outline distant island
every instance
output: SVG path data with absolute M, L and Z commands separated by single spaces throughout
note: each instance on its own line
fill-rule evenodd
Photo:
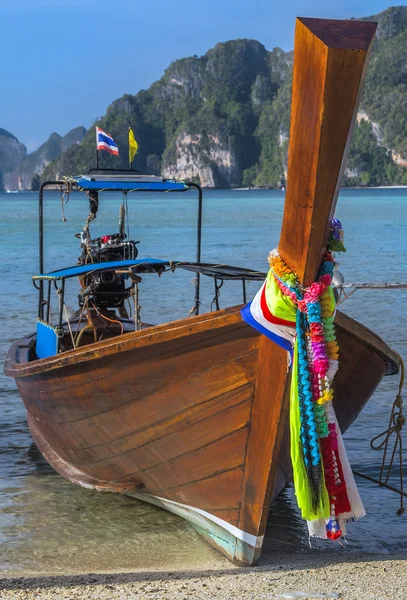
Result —
M 39 189 L 41 177 L 45 169 L 51 162 L 56 160 L 68 149 L 82 141 L 86 134 L 86 129 L 83 127 L 76 127 L 62 137 L 56 133 L 52 133 L 47 141 L 40 146 L 37 150 L 27 155 L 26 147 L 13 135 L 4 129 L 0 129 L 0 191 L 7 190 L 35 190 Z
M 171 64 L 160 80 L 135 95 L 126 94 L 112 103 L 104 116 L 95 123 L 112 135 L 119 146 L 120 154 L 118 158 L 103 153 L 103 166 L 128 168 L 127 132 L 130 125 L 133 129 L 140 148 L 134 167 L 142 172 L 195 181 L 206 187 L 284 187 L 286 182 L 287 154 L 289 135 L 292 53 L 276 48 L 270 52 L 256 40 L 239 39 L 218 44 L 201 57 L 184 58 Z M 378 29 L 345 173 L 344 186 L 380 186 L 407 185 L 407 6 L 393 7 L 366 19 L 378 21 Z M 30 189 L 42 179 L 53 179 L 69 174 L 86 172 L 95 162 L 95 136 L 93 125 L 87 132 L 82 128 L 77 128 L 62 138 L 55 133 L 37 152 L 26 156 L 19 141 L 7 131 L 0 129 L 0 188 L 15 185 L 14 189 Z

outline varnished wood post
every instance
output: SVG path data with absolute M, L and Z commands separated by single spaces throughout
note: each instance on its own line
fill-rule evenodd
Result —
M 334 211 L 355 119 L 368 57 L 377 23 L 298 18 L 296 28 L 295 39 L 288 178 L 282 229 L 279 245 L 280 255 L 306 285 L 315 280 L 327 244 L 329 224 Z M 278 461 L 282 434 L 287 423 L 289 399 L 289 379 L 287 367 L 287 353 L 264 337 L 260 344 L 257 377 L 246 456 L 239 527 L 257 538 L 257 548 L 245 548 L 246 554 L 237 546 L 234 561 L 238 564 L 252 564 L 259 557 Z
M 306 286 L 314 281 L 326 246 L 329 222 L 334 212 L 353 130 L 369 54 L 377 23 L 362 21 L 341 21 L 299 18 L 296 25 L 289 153 L 288 162 L 288 178 L 282 229 L 279 245 L 280 255 Z

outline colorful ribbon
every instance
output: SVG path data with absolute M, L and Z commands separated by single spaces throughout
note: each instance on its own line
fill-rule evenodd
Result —
M 308 521 L 310 534 L 335 539 L 342 535 L 346 521 L 358 518 L 365 513 L 347 459 L 332 403 L 333 397 L 332 381 L 338 369 L 339 349 L 335 335 L 334 320 L 335 302 L 331 285 L 333 273 L 333 256 L 327 250 L 317 281 L 305 289 L 300 285 L 296 274 L 292 272 L 275 249 L 269 254 L 270 269 L 265 283 L 253 301 L 242 310 L 242 316 L 247 322 L 282 346 L 287 347 L 287 333 L 291 334 L 291 340 L 294 344 L 290 401 L 290 445 L 295 493 L 303 518 Z M 343 234 L 340 222 L 335 220 L 332 236 L 336 238 Z M 320 524 L 324 522 L 324 531 Z M 342 464 L 345 459 L 345 470 Z

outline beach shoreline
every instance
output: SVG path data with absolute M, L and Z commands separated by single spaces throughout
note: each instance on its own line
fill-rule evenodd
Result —
M 285 194 L 286 188 L 276 187 L 240 187 L 220 188 L 212 187 L 208 188 L 204 187 L 202 189 L 206 191 L 245 191 L 281 191 Z M 407 189 L 407 185 L 395 185 L 391 186 L 389 185 L 387 186 L 341 186 L 340 190 L 380 190 L 403 189 Z M 23 194 L 32 193 L 37 194 L 37 192 L 30 190 L 6 190 L 1 194 Z M 57 185 L 50 189 L 58 190 L 59 188 Z
M 225 561 L 225 567 L 207 568 L 200 570 L 173 570 L 169 572 L 156 569 L 147 571 L 76 574 L 6 578 L 0 579 L 0 598 L 7 600 L 12 598 L 37 599 L 62 598 L 103 599 L 107 598 L 186 599 L 200 600 L 206 598 L 252 600 L 292 598 L 335 598 L 339 600 L 378 600 L 390 598 L 407 598 L 406 552 L 392 555 L 347 552 L 341 553 L 328 551 L 280 555 L 266 555 L 260 562 L 259 566 L 246 569 L 236 567 Z
M 395 185 L 391 186 L 389 185 L 387 186 L 341 186 L 339 190 L 369 190 L 380 189 L 384 190 L 391 189 L 407 189 L 407 185 Z M 237 187 L 235 188 L 226 188 L 235 191 L 252 191 L 269 190 L 273 190 L 285 192 L 285 188 L 271 187 L 270 188 L 264 187 Z M 220 190 L 224 188 L 204 188 L 209 189 Z

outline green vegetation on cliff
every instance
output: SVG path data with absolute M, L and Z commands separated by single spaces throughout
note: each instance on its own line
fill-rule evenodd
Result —
M 269 52 L 258 41 L 242 39 L 218 44 L 201 57 L 186 58 L 172 63 L 161 78 L 148 89 L 133 95 L 128 94 L 113 102 L 97 124 L 112 135 L 119 146 L 119 158 L 102 153 L 100 157 L 102 166 L 127 167 L 127 130 L 132 127 L 140 148 L 134 167 L 143 172 L 200 180 L 203 185 L 224 187 L 233 186 L 279 186 L 285 184 L 289 126 L 292 55 L 277 48 Z M 345 176 L 345 185 L 389 185 L 407 182 L 407 63 L 405 58 L 407 46 L 407 7 L 395 7 L 371 18 L 379 21 L 378 34 L 367 76 L 358 123 L 356 127 Z M 43 178 L 83 172 L 95 165 L 95 139 L 92 125 L 80 145 L 73 145 L 45 169 Z
M 403 156 L 407 159 L 407 62 L 406 58 L 407 50 L 407 5 L 389 9 L 378 15 L 373 16 L 368 19 L 379 21 L 378 30 L 373 53 L 370 61 L 362 103 L 364 109 L 372 121 L 376 122 L 380 128 L 379 141 Z
M 384 186 L 407 183 L 407 169 L 396 164 L 392 158 L 391 152 L 384 147 L 377 145 L 377 139 L 374 134 L 372 124 L 365 120 L 361 120 L 354 133 L 348 159 L 345 180 L 345 185 L 380 186 Z

